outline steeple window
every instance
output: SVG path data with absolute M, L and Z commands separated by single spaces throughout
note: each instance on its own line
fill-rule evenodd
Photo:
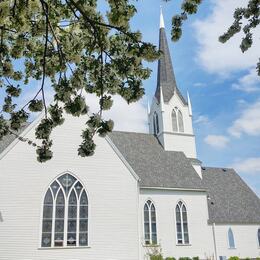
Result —
M 173 132 L 184 132 L 184 127 L 183 116 L 180 110 L 176 107 L 175 107 L 172 112 L 172 126 Z
M 184 132 L 184 129 L 183 118 L 182 114 L 180 110 L 178 110 L 178 118 L 179 132 Z
M 153 116 L 153 121 L 154 133 L 155 135 L 159 133 L 159 121 L 158 114 L 155 112 Z
M 174 132 L 178 132 L 178 125 L 176 112 L 174 109 L 172 112 L 172 124 L 173 130 Z

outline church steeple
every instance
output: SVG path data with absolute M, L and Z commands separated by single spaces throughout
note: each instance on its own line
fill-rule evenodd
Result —
M 160 60 L 159 59 L 158 63 L 157 86 L 155 94 L 156 99 L 160 103 L 161 98 L 160 97 L 160 87 L 162 90 L 163 96 L 163 100 L 168 103 L 174 94 L 174 93 L 178 93 L 183 103 L 186 104 L 186 101 L 181 94 L 177 87 L 177 83 L 176 82 L 173 68 L 169 49 L 165 30 L 164 18 L 163 15 L 162 10 L 161 8 L 160 17 L 160 21 L 159 42 L 159 50 L 162 52 Z
M 161 10 L 160 19 L 159 48 L 162 53 L 162 55 L 158 63 L 158 67 L 157 84 L 154 98 L 148 114 L 149 124 L 149 129 L 150 133 L 155 135 L 163 147 L 167 151 L 179 151 L 184 152 L 187 157 L 192 158 L 196 158 L 196 154 L 195 137 L 193 132 L 192 119 L 192 111 L 190 98 L 188 96 L 188 103 L 184 98 L 178 88 L 176 82 L 166 35 L 163 15 Z

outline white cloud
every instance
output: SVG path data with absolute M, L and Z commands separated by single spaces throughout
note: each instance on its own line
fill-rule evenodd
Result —
M 259 54 L 260 39 L 258 36 L 260 33 L 260 27 L 257 27 L 254 32 L 254 45 L 246 53 L 242 53 L 239 47 L 243 34 L 239 33 L 227 42 L 223 44 L 218 41 L 218 37 L 223 34 L 233 21 L 233 13 L 236 8 L 246 6 L 248 2 L 247 0 L 221 0 L 215 1 L 211 0 L 211 4 L 213 5 L 212 13 L 206 19 L 198 20 L 194 23 L 196 38 L 199 44 L 198 61 L 206 70 L 212 73 L 217 73 L 225 76 L 234 71 L 243 69 L 247 69 L 253 66 L 257 63 Z
M 114 101 L 112 109 L 104 112 L 104 117 L 107 119 L 111 119 L 115 122 L 114 130 L 130 131 L 139 132 L 148 132 L 147 115 L 147 110 L 145 104 L 145 100 L 144 98 L 138 102 L 128 105 L 126 101 L 122 97 L 118 96 L 114 96 L 113 99 Z M 91 113 L 97 112 L 99 108 L 98 104 L 98 100 L 95 95 L 86 94 L 86 102 L 90 108 Z
M 244 76 L 238 80 L 238 82 L 233 84 L 232 87 L 233 89 L 238 90 L 239 90 L 250 93 L 251 92 L 255 92 L 260 91 L 260 77 L 258 76 L 255 68 L 254 68 L 250 70 L 249 73 Z
M 220 149 L 225 148 L 229 142 L 229 140 L 226 136 L 220 135 L 208 135 L 208 136 L 204 138 L 204 141 L 209 145 L 215 148 Z
M 193 84 L 195 88 L 196 87 L 205 87 L 206 85 L 206 84 L 201 82 L 197 82 Z
M 248 158 L 242 161 L 235 162 L 232 166 L 234 168 L 239 172 L 248 174 L 249 175 L 253 175 L 260 174 L 260 157 L 251 157 L 253 158 Z
M 232 125 L 228 130 L 228 132 L 232 135 L 236 137 L 240 137 L 243 133 L 249 135 L 255 136 L 259 136 L 260 134 L 260 100 L 258 100 L 258 101 L 244 109 L 240 117 L 234 121 Z
M 195 124 L 207 124 L 209 121 L 208 117 L 204 115 L 199 115 L 194 121 Z

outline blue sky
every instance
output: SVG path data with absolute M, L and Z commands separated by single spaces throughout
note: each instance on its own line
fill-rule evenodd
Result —
M 205 166 L 234 167 L 247 183 L 260 195 L 260 82 L 260 78 L 256 76 L 255 67 L 260 55 L 260 33 L 260 27 L 255 30 L 255 38 L 254 47 L 243 55 L 239 48 L 241 37 L 240 34 L 225 45 L 218 43 L 218 37 L 232 23 L 232 13 L 235 7 L 246 5 L 247 0 L 211 0 L 203 1 L 198 13 L 185 23 L 183 30 L 183 37 L 177 44 L 170 41 L 171 17 L 180 11 L 181 0 L 173 0 L 167 3 L 157 0 L 140 0 L 132 2 L 136 5 L 138 12 L 132 22 L 133 28 L 142 32 L 144 40 L 158 45 L 160 3 L 163 8 L 166 30 L 177 82 L 179 88 L 185 96 L 188 89 L 192 101 L 194 129 L 196 137 L 198 156 Z M 115 128 L 119 130 L 147 132 L 147 118 L 146 109 L 148 100 L 152 100 L 156 85 L 157 62 L 148 64 L 153 71 L 151 78 L 144 82 L 146 96 L 139 102 L 129 106 L 120 97 L 115 97 L 114 107 L 106 116 L 115 119 Z M 22 96 L 21 104 L 26 103 L 39 87 L 39 83 L 35 82 Z M 87 95 L 87 101 L 94 110 L 97 104 L 93 97 Z M 100 0 L 100 7 L 103 11 L 106 5 L 104 0 Z M 48 99 L 51 100 L 52 94 L 51 89 L 47 94 Z M 0 104 L 4 96 L 0 89 Z
M 237 36 L 228 43 L 223 45 L 218 42 L 218 38 L 232 22 L 232 13 L 235 7 L 243 6 L 248 2 L 244 0 L 230 0 L 204 1 L 198 13 L 185 23 L 183 30 L 183 38 L 177 43 L 170 42 L 171 17 L 180 10 L 180 1 L 171 1 L 167 3 L 163 3 L 157 0 L 147 0 L 142 0 L 136 4 L 138 12 L 133 22 L 133 27 L 142 31 L 144 39 L 158 45 L 159 21 L 160 4 L 162 4 L 168 41 L 171 53 L 178 86 L 184 95 L 189 91 L 192 100 L 194 128 L 196 136 L 198 156 L 205 166 L 234 167 L 248 184 L 260 195 L 260 89 L 260 81 L 255 72 L 255 67 L 260 55 L 259 46 L 260 29 L 255 30 L 255 45 L 248 53 L 242 54 L 239 48 L 240 40 L 242 35 Z M 153 69 L 152 77 L 144 83 L 147 99 L 151 100 L 155 90 L 157 63 L 148 65 Z

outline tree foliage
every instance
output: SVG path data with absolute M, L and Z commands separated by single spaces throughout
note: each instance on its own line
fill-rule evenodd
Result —
M 236 34 L 243 31 L 244 35 L 240 44 L 240 48 L 243 53 L 251 47 L 253 43 L 253 29 L 259 25 L 260 21 L 260 0 L 248 0 L 247 7 L 242 8 L 242 7 L 237 8 L 234 12 L 234 22 L 223 35 L 219 37 L 219 42 L 224 43 L 230 39 Z M 182 34 L 182 26 L 184 21 L 187 20 L 188 16 L 197 13 L 198 8 L 202 1 L 203 0 L 183 0 L 181 8 L 182 9 L 182 13 L 178 15 L 173 16 L 172 21 L 172 33 L 171 31 L 173 41 L 177 41 L 181 38 Z M 260 58 L 256 67 L 258 75 L 260 76 Z
M 38 144 L 30 140 L 19 138 L 36 147 L 37 158 L 41 163 L 52 158 L 51 148 L 52 144 L 51 135 L 53 129 L 64 122 L 64 112 L 77 117 L 88 114 L 89 118 L 82 134 L 82 142 L 79 147 L 78 152 L 80 156 L 88 156 L 94 153 L 95 145 L 93 139 L 95 134 L 104 136 L 113 129 L 113 120 L 103 120 L 102 111 L 110 109 L 113 104 L 113 95 L 120 95 L 129 103 L 139 100 L 145 94 L 141 82 L 150 76 L 151 70 L 143 66 L 143 61 L 153 61 L 159 57 L 159 53 L 154 45 L 142 41 L 142 36 L 140 32 L 131 30 L 129 22 L 136 12 L 136 8 L 126 0 L 107 0 L 109 7 L 105 15 L 99 11 L 96 0 L 2 0 L 0 5 L 0 87 L 5 90 L 6 96 L 0 114 L 0 140 L 6 135 L 19 130 L 28 119 L 31 113 L 43 111 L 44 116 L 37 128 L 35 134 Z M 33 79 L 41 82 L 39 89 L 35 90 L 35 95 L 22 107 L 17 105 L 20 96 Z M 95 94 L 99 99 L 99 111 L 94 114 L 90 114 L 85 96 L 85 92 Z M 54 101 L 48 108 L 45 100 L 46 78 L 51 79 L 51 85 L 55 92 Z
M 106 14 L 100 13 L 97 0 L 1 0 L 0 5 L 0 86 L 6 93 L 0 113 L 0 141 L 5 136 L 11 133 L 16 135 L 33 113 L 43 112 L 44 116 L 37 128 L 35 134 L 37 141 L 29 140 L 18 136 L 21 141 L 27 142 L 35 147 L 38 161 L 44 162 L 52 158 L 52 146 L 51 133 L 54 128 L 63 124 L 64 120 L 64 112 L 76 117 L 88 114 L 86 125 L 82 132 L 82 141 L 78 149 L 78 154 L 83 157 L 92 155 L 96 147 L 93 139 L 96 134 L 104 136 L 113 129 L 113 121 L 103 119 L 103 110 L 109 110 L 113 105 L 113 95 L 120 95 L 129 103 L 139 100 L 145 92 L 141 82 L 150 76 L 151 71 L 143 65 L 144 61 L 153 61 L 159 58 L 160 54 L 156 47 L 150 43 L 142 41 L 142 34 L 138 31 L 132 31 L 129 23 L 137 11 L 131 0 L 106 0 L 108 7 Z M 227 31 L 218 40 L 225 42 L 243 29 L 244 35 L 240 47 L 243 52 L 249 49 L 253 42 L 253 29 L 259 24 L 260 0 L 248 0 L 248 7 L 235 9 L 234 22 Z M 172 41 L 180 40 L 182 33 L 182 26 L 189 16 L 196 13 L 202 0 L 182 0 L 181 5 L 182 13 L 172 17 Z M 33 97 L 22 106 L 18 105 L 22 92 L 31 84 L 32 80 L 40 81 L 40 87 L 36 89 Z M 90 113 L 84 93 L 90 93 L 96 95 L 99 99 L 99 111 L 94 114 Z M 54 91 L 54 101 L 48 108 L 45 101 L 46 82 L 48 78 L 51 82 L 51 86 Z M 260 75 L 260 59 L 257 65 L 258 74 Z

